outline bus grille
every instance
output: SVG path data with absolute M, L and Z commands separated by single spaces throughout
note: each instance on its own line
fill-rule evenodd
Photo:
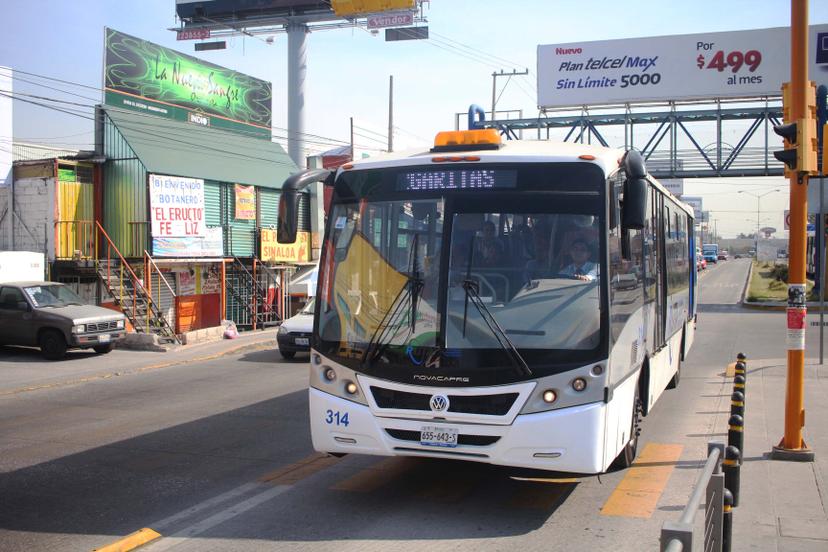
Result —
M 499 436 L 479 435 L 472 435 L 460 434 L 458 437 L 458 445 L 479 446 L 487 446 L 496 443 L 500 438 Z M 420 442 L 420 432 L 418 431 L 391 429 L 384 430 L 393 438 L 401 440 L 416 442 Z
M 467 395 L 449 395 L 449 412 L 457 413 L 476 414 L 496 416 L 504 416 L 509 412 L 519 395 L 518 393 L 507 393 L 503 394 L 465 396 Z M 372 386 L 370 390 L 379 408 L 430 411 L 429 401 L 432 395 L 399 391 Z

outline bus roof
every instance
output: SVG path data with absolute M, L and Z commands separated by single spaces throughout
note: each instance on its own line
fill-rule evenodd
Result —
M 511 162 L 532 163 L 578 162 L 597 164 L 607 176 L 617 171 L 625 150 L 585 144 L 544 140 L 505 140 L 499 149 L 475 149 L 471 147 L 465 151 L 433 153 L 428 149 L 417 149 L 381 154 L 377 156 L 353 161 L 351 170 L 362 170 L 409 167 L 431 165 L 433 157 L 462 156 L 473 155 L 480 158 L 479 163 L 507 163 Z M 673 196 L 670 192 L 653 178 L 649 178 L 659 190 L 668 195 Z M 692 208 L 676 198 L 682 209 L 692 216 L 693 212 Z M 591 156 L 595 159 L 583 159 L 582 156 Z M 339 168 L 339 175 L 345 169 Z

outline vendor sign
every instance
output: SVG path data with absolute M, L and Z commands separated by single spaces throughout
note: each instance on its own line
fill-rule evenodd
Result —
M 151 228 L 153 237 L 203 237 L 207 234 L 204 219 L 204 181 L 200 179 L 187 178 L 163 175 L 149 174 Z

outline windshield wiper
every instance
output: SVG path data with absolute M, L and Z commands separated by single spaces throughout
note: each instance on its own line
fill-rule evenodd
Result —
M 470 241 L 470 248 L 466 270 L 466 276 L 462 283 L 465 294 L 465 298 L 463 318 L 463 335 L 465 339 L 468 310 L 468 303 L 471 298 L 481 317 L 495 337 L 501 347 L 513 363 L 518 374 L 524 376 L 533 376 L 532 372 L 528 365 L 509 338 L 506 333 L 497 322 L 493 315 L 479 296 L 479 284 L 471 279 L 471 268 L 473 261 L 476 238 L 475 234 Z
M 414 332 L 416 328 L 417 303 L 424 284 L 423 280 L 420 276 L 417 259 L 417 247 L 419 234 L 415 233 L 411 245 L 413 256 L 411 263 L 412 267 L 411 275 L 407 277 L 407 281 L 400 290 L 372 336 L 361 359 L 362 366 L 369 365 L 380 356 L 388 345 L 385 337 L 389 330 L 398 328 L 396 321 L 405 311 L 404 304 L 410 300 L 410 332 Z
M 466 295 L 466 302 L 470 299 L 478 311 L 481 317 L 492 333 L 503 350 L 512 361 L 516 371 L 519 375 L 532 377 L 533 373 L 524 359 L 509 338 L 506 333 L 498 323 L 479 295 L 479 284 L 472 280 L 466 279 L 461 283 Z M 466 313 L 464 311 L 464 322 L 463 326 L 465 337 Z

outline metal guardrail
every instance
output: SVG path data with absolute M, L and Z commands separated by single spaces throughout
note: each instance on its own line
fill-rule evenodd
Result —
M 708 456 L 688 503 L 677 522 L 665 522 L 662 526 L 659 549 L 663 552 L 692 552 L 694 543 L 694 520 L 704 494 L 705 499 L 705 515 L 702 548 L 703 552 L 731 552 L 732 521 L 732 508 L 739 506 L 740 484 L 740 469 L 744 439 L 744 416 L 747 370 L 747 357 L 739 352 L 736 362 L 732 364 L 734 391 L 731 396 L 731 409 L 728 421 L 728 444 L 717 442 L 708 442 Z
M 693 550 L 695 517 L 703 498 L 705 498 L 705 516 L 703 542 L 705 551 L 722 549 L 725 480 L 721 467 L 725 449 L 724 443 L 709 442 L 707 459 L 690 498 L 677 522 L 668 521 L 663 524 L 660 539 L 662 552 L 688 552 Z

